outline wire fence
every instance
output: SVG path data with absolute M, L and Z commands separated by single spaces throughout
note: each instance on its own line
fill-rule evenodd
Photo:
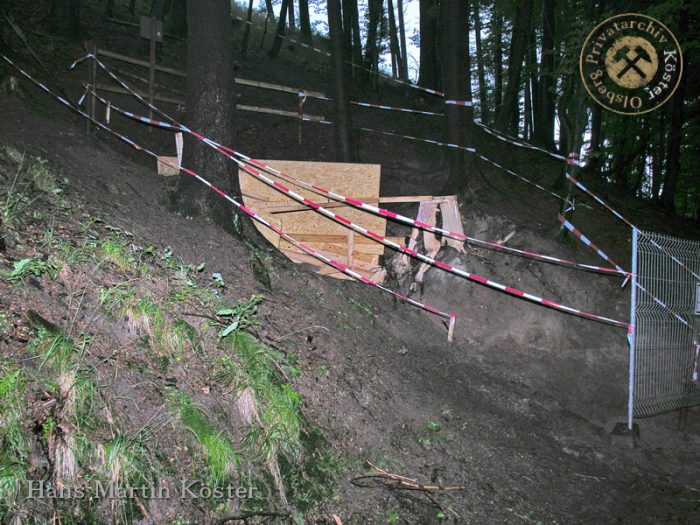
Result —
M 693 381 L 699 325 L 696 310 L 700 268 L 700 242 L 687 240 L 650 232 L 639 232 L 636 239 L 637 275 L 638 289 L 650 292 L 636 294 L 636 303 L 634 307 L 635 327 L 633 398 L 635 416 L 649 416 L 694 405 L 700 403 L 700 386 Z M 678 264 L 669 254 L 680 260 L 684 265 Z

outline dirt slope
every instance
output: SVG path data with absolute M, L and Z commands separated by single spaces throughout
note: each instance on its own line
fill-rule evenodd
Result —
M 225 356 L 205 318 L 187 314 L 212 315 L 216 304 L 234 304 L 257 294 L 265 296 L 258 313 L 260 340 L 274 346 L 295 363 L 300 375 L 290 380 L 303 399 L 300 410 L 327 437 L 329 454 L 337 458 L 330 477 L 281 466 L 297 522 L 332 523 L 333 512 L 345 523 L 693 523 L 700 519 L 697 448 L 700 443 L 698 410 L 691 410 L 685 430 L 677 432 L 675 414 L 643 421 L 641 447 L 633 451 L 610 447 L 608 436 L 612 423 L 623 420 L 626 395 L 626 348 L 623 331 L 545 309 L 430 270 L 423 293 L 424 302 L 459 313 L 455 344 L 447 345 L 445 328 L 438 320 L 366 286 L 322 278 L 265 253 L 259 254 L 271 274 L 270 290 L 253 278 L 250 252 L 232 236 L 201 219 L 182 218 L 165 210 L 165 184 L 145 161 L 104 135 L 85 136 L 83 122 L 24 82 L 23 98 L 12 94 L 0 100 L 0 144 L 48 160 L 51 171 L 69 182 L 62 193 L 69 204 L 62 207 L 44 196 L 33 206 L 42 213 L 19 225 L 4 225 L 3 272 L 28 256 L 50 257 L 55 250 L 43 235 L 47 230 L 78 246 L 90 235 L 103 240 L 117 230 L 126 246 L 154 247 L 153 256 L 138 256 L 148 273 L 121 270 L 117 264 L 74 263 L 62 274 L 0 281 L 0 305 L 12 325 L 1 333 L 3 361 L 10 367 L 27 367 L 28 376 L 40 376 L 43 370 L 23 359 L 38 331 L 29 310 L 74 335 L 83 331 L 96 342 L 84 359 L 105 403 L 126 434 L 134 434 L 167 404 L 173 385 L 205 410 L 237 447 L 246 424 L 235 396 L 210 376 L 213 361 Z M 461 206 L 466 232 L 493 241 L 515 230 L 512 245 L 598 264 L 579 244 L 555 242 L 557 204 L 480 163 L 478 198 Z M 106 312 L 99 290 L 130 282 L 142 293 L 163 298 L 183 287 L 167 264 L 169 252 L 191 266 L 188 275 L 200 289 L 219 292 L 212 301 L 194 312 L 192 304 L 168 303 L 167 319 L 186 319 L 201 336 L 208 356 L 188 347 L 179 360 L 172 356 L 167 363 L 138 343 L 148 328 L 131 326 Z M 625 319 L 627 294 L 616 281 L 470 248 L 464 256 L 446 252 L 440 257 L 476 273 L 581 308 Z M 441 184 L 439 153 L 383 138 L 364 142 L 363 161 L 383 164 L 383 194 L 423 193 Z M 295 147 L 294 125 L 257 119 L 240 124 L 241 150 L 255 156 L 328 160 L 330 154 L 323 131 L 311 131 L 304 149 Z M 217 518 L 240 511 L 240 501 L 224 507 L 187 499 L 170 504 L 152 498 L 123 515 L 108 518 L 104 506 L 94 517 L 95 522 L 215 523 Z M 171 481 L 198 471 L 191 443 L 171 413 L 152 433 L 151 447 L 158 453 L 164 478 Z M 480 138 L 482 150 L 550 185 L 561 168 L 557 163 Z M 574 216 L 580 229 L 600 234 L 595 239 L 626 267 L 626 233 L 606 216 L 580 207 Z M 461 488 L 432 494 L 350 482 L 367 471 L 365 461 L 424 483 Z M 32 441 L 36 476 L 49 475 L 54 464 L 29 420 L 23 426 Z M 285 510 L 268 478 L 268 491 L 242 510 Z M 34 407 L 48 401 L 38 380 L 28 386 L 25 400 Z M 8 187 L 18 166 L 4 149 L 2 184 Z M 106 440 L 114 425 L 105 422 L 86 433 L 96 442 Z M 48 516 L 42 506 L 19 506 L 24 516 Z M 303 492 L 296 476 L 328 489 Z M 219 288 L 209 276 L 219 272 L 226 288 Z M 99 217 L 102 221 L 84 229 L 87 217 Z M 67 523 L 71 513 L 56 504 Z M 261 129 L 274 137 L 259 141 Z M 161 140 L 140 132 L 143 141 Z M 96 325 L 93 312 L 106 320 Z M 638 219 L 641 211 L 625 208 Z M 191 269 L 205 263 L 201 274 Z M 308 447 L 302 457 L 315 457 Z M 250 469 L 265 472 L 265 464 Z

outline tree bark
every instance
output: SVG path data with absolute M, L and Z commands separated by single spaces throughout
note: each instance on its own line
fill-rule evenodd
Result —
M 497 119 L 497 127 L 503 131 L 510 133 L 517 132 L 517 124 L 519 120 L 519 107 L 518 100 L 520 91 L 522 71 L 530 28 L 530 21 L 533 4 L 533 0 L 524 0 L 523 4 L 518 4 L 513 22 L 513 26 L 508 67 L 508 79 L 502 107 Z
M 115 0 L 107 0 L 105 8 L 105 17 L 110 18 L 114 16 L 114 10 Z
M 503 102 L 503 17 L 495 4 L 492 16 L 493 21 L 494 55 L 494 115 L 497 116 L 501 110 Z
M 327 0 L 327 5 L 329 32 L 331 43 L 331 51 L 333 67 L 333 86 L 335 115 L 334 122 L 334 130 L 336 149 L 336 159 L 340 162 L 349 162 L 353 161 L 350 128 L 351 130 L 349 103 L 347 88 L 347 69 L 345 55 L 345 50 L 342 27 L 342 20 L 340 0 Z
M 288 18 L 289 28 L 290 32 L 295 31 L 296 31 L 296 22 L 294 8 L 294 0 L 289 0 L 288 13 Z
M 266 6 L 267 15 L 266 18 L 266 22 L 269 18 L 274 24 L 275 18 L 275 17 L 272 0 L 265 0 Z
M 485 124 L 490 122 L 490 116 L 486 82 L 484 60 L 481 33 L 481 18 L 478 0 L 473 0 L 474 22 L 475 39 L 478 81 L 479 91 L 479 101 L 481 120 Z
M 368 18 L 367 35 L 365 49 L 364 65 L 366 69 L 376 72 L 378 69 L 378 47 L 377 42 L 380 25 L 382 17 L 382 10 L 383 0 L 368 0 Z M 369 74 L 366 74 L 366 80 L 371 81 Z
M 285 36 L 285 31 L 287 15 L 287 11 L 289 7 L 290 0 L 282 0 L 282 3 L 279 16 L 275 40 L 274 39 L 273 45 L 268 54 L 272 58 L 276 58 L 279 54 L 282 45 L 283 39 L 282 37 Z
M 407 46 L 403 8 L 403 0 L 397 0 L 399 36 L 399 38 L 401 56 L 400 71 L 400 77 L 404 80 L 408 80 L 408 67 Z
M 469 11 L 468 2 L 464 0 L 442 0 L 441 5 L 442 38 L 443 60 L 443 77 L 445 100 L 453 100 L 462 101 L 470 99 L 469 89 L 468 56 L 468 19 Z M 471 145 L 471 130 L 473 122 L 473 107 L 451 104 L 445 104 L 445 136 L 448 143 L 462 146 Z M 450 147 L 447 154 L 449 174 L 445 191 L 452 193 L 466 193 L 469 187 L 472 156 L 468 156 L 464 150 Z
M 362 64 L 363 55 L 362 50 L 361 34 L 360 30 L 358 6 L 356 0 L 351 3 L 351 16 L 352 42 L 352 61 L 358 65 Z
M 233 122 L 235 105 L 232 40 L 231 7 L 229 0 L 187 0 L 188 29 L 186 98 L 187 116 L 187 126 L 222 144 L 234 144 Z M 181 173 L 177 182 L 177 191 L 170 194 L 170 207 L 185 215 L 190 216 L 202 215 L 211 217 L 220 226 L 230 227 L 235 211 L 229 203 L 188 174 Z M 185 164 L 223 191 L 233 195 L 241 194 L 234 163 L 219 153 L 199 141 L 189 140 L 185 150 Z
M 396 78 L 396 77 L 400 76 L 400 65 L 402 60 L 399 45 L 394 9 L 393 0 L 387 0 L 387 5 L 389 28 L 390 49 L 392 61 L 392 76 Z
M 311 29 L 309 7 L 308 0 L 299 0 L 298 4 L 299 6 L 299 11 L 300 31 L 301 41 L 306 44 L 311 45 L 312 43 L 312 34 Z
M 441 85 L 441 75 L 438 58 L 439 36 L 439 23 L 438 25 L 440 10 L 438 0 L 420 0 L 419 4 L 420 20 L 419 26 L 420 36 L 420 53 L 419 76 L 419 84 L 424 87 L 435 89 L 440 89 Z
M 535 127 L 534 142 L 547 149 L 554 149 L 554 121 L 555 115 L 554 86 L 555 36 L 555 24 L 556 16 L 554 0 L 543 0 L 542 31 L 542 49 L 540 63 L 539 85 L 537 96 L 537 109 L 535 117 Z
M 245 25 L 244 33 L 241 44 L 241 57 L 246 59 L 248 46 L 251 31 L 252 19 L 253 8 L 254 0 L 249 0 L 246 19 L 247 23 Z
M 684 131 L 684 107 L 686 91 L 686 82 L 687 74 L 683 74 L 680 79 L 677 89 L 671 101 L 671 120 L 669 128 L 667 171 L 661 199 L 664 208 L 675 214 L 676 202 L 676 192 L 678 179 L 681 171 L 681 147 Z M 687 6 L 683 3 L 684 7 L 679 11 L 678 38 L 681 44 L 685 44 L 689 26 Z

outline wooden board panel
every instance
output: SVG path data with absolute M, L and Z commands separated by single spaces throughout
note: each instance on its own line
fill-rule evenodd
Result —
M 348 238 L 352 230 L 327 218 L 312 210 L 301 208 L 296 201 L 239 170 L 240 184 L 246 205 L 277 225 L 288 234 L 313 248 L 333 256 L 339 262 L 347 264 Z M 272 160 L 264 160 L 265 163 L 296 178 L 350 197 L 359 196 L 371 202 L 379 202 L 380 165 L 327 163 Z M 384 246 L 353 232 L 352 260 L 350 267 L 357 272 L 367 276 L 378 273 L 380 256 L 384 253 Z M 333 202 L 336 213 L 383 236 L 386 230 L 386 219 L 341 203 Z M 327 273 L 326 265 L 319 261 L 305 257 L 292 257 L 293 254 L 302 254 L 301 250 L 284 241 L 268 229 L 256 223 L 259 230 L 270 242 L 296 261 L 310 263 L 318 266 L 320 272 Z M 281 180 L 281 184 L 288 186 L 296 192 L 316 202 L 326 202 L 327 198 Z M 333 277 L 349 278 L 341 273 L 333 273 Z

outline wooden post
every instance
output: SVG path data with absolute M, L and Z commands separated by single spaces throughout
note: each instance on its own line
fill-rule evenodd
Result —
M 154 103 L 155 90 L 156 54 L 156 37 L 157 33 L 156 26 L 156 21 L 155 17 L 150 17 L 150 44 L 149 67 L 149 81 L 148 88 L 149 104 L 153 105 Z M 149 107 L 149 118 L 153 118 L 153 112 Z M 149 125 L 149 133 L 153 128 Z
M 96 91 L 97 65 L 95 60 L 89 60 L 89 79 L 88 84 L 91 90 Z M 96 99 L 94 95 L 90 93 L 89 98 L 90 101 L 88 107 L 89 116 L 94 119 L 96 118 Z M 87 52 L 97 56 L 97 45 L 92 41 L 88 41 L 86 44 Z M 92 122 L 88 119 L 86 122 L 86 133 L 90 133 L 92 129 Z

